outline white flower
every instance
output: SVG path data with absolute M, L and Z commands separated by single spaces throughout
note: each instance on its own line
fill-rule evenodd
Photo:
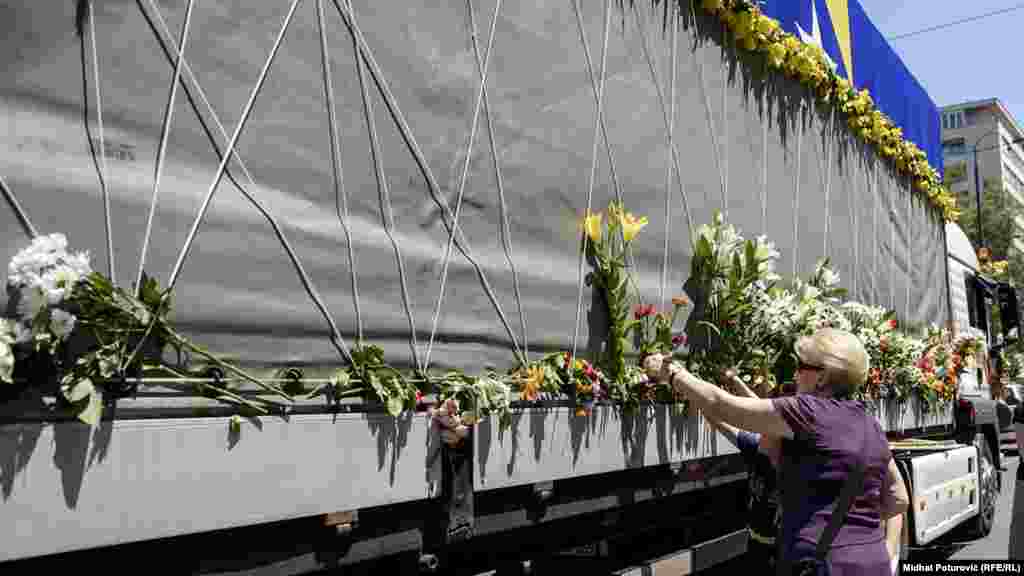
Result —
M 835 272 L 828 268 L 822 268 L 821 273 L 821 277 L 823 285 L 827 287 L 831 287 L 837 285 L 839 282 L 839 274 Z
M 75 326 L 76 320 L 75 316 L 61 309 L 55 309 L 51 312 L 50 329 L 57 338 L 64 341 L 71 333 Z
M 14 343 L 19 344 L 24 344 L 32 341 L 33 337 L 31 329 L 22 323 L 18 322 L 13 324 Z
M 15 360 L 12 347 L 15 342 L 14 323 L 1 317 L 0 320 L 0 382 L 12 383 L 12 377 Z
M 0 341 L 0 383 L 12 383 L 14 379 L 12 379 L 15 360 L 13 352 L 9 343 L 4 341 Z
M 63 274 L 65 278 L 77 279 L 91 273 L 88 252 L 70 254 L 66 251 L 67 241 L 64 235 L 59 233 L 38 237 L 27 247 L 15 255 L 9 262 L 7 284 L 16 287 L 51 285 L 56 281 L 48 277 L 55 267 L 68 268 Z
M 20 318 L 26 321 L 31 322 L 47 304 L 47 296 L 41 288 L 37 287 L 26 287 L 21 290 L 18 300 L 17 308 L 17 312 Z

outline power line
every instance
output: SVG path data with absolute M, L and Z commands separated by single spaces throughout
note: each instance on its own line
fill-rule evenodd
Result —
M 895 40 L 902 39 L 945 29 L 962 24 L 968 23 L 998 15 L 1009 13 L 1024 8 L 1024 3 L 995 11 L 962 19 L 944 24 L 934 26 L 920 30 L 889 37 L 887 40 Z

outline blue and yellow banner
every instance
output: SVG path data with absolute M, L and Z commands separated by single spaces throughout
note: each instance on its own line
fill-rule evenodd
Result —
M 940 115 L 935 103 L 868 17 L 858 0 L 761 0 L 760 5 L 765 14 L 779 20 L 785 30 L 807 42 L 819 44 L 833 61 L 839 74 L 849 80 L 860 89 L 868 89 L 878 108 L 892 119 L 903 131 L 905 137 L 919 146 L 926 153 L 930 164 L 942 173 L 942 153 Z

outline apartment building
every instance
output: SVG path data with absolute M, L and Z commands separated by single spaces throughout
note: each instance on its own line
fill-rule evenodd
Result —
M 1001 183 L 1008 196 L 1005 201 L 1015 201 L 1024 206 L 1024 130 L 999 99 L 994 99 L 966 102 L 941 108 L 944 167 L 946 178 L 951 190 L 957 193 L 975 193 L 975 181 Z M 1015 240 L 1016 248 L 1024 253 L 1024 240 L 1020 238 Z M 976 180 L 974 170 L 974 157 L 977 148 L 977 165 L 980 178 Z M 1024 218 L 1018 218 L 1017 223 L 1020 232 L 1024 237 Z

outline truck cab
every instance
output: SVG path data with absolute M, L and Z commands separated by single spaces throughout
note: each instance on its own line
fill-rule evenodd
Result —
M 1000 349 L 1017 337 L 1019 317 L 1013 288 L 984 276 L 972 243 L 959 226 L 947 223 L 946 233 L 949 305 L 948 316 L 953 337 L 966 335 L 980 338 L 982 345 L 960 378 L 950 420 L 943 426 L 918 426 L 913 431 L 891 438 L 890 445 L 906 483 L 911 502 L 903 528 L 901 553 L 906 559 L 913 550 L 930 546 L 960 527 L 966 527 L 973 538 L 985 538 L 992 529 L 996 501 L 1001 490 L 1001 471 L 1000 431 L 1010 425 L 1010 412 L 1005 402 L 995 397 L 999 387 L 994 385 L 993 376 L 999 372 L 994 364 Z M 995 333 L 991 311 L 995 302 L 999 304 L 1002 334 Z
M 1019 315 L 1013 290 L 1008 284 L 997 282 L 982 275 L 974 247 L 964 231 L 955 224 L 947 224 L 946 229 L 949 279 L 950 313 L 954 337 L 963 334 L 980 337 L 983 343 L 971 367 L 960 379 L 958 396 L 954 410 L 954 424 L 958 441 L 968 442 L 978 434 L 982 435 L 992 453 L 996 467 L 1001 469 L 1000 431 L 1010 426 L 1010 411 L 1006 403 L 996 397 L 999 386 L 993 386 L 992 378 L 997 374 L 995 363 L 999 350 L 1017 338 Z M 999 303 L 1002 334 L 995 333 L 991 311 L 993 303 Z

